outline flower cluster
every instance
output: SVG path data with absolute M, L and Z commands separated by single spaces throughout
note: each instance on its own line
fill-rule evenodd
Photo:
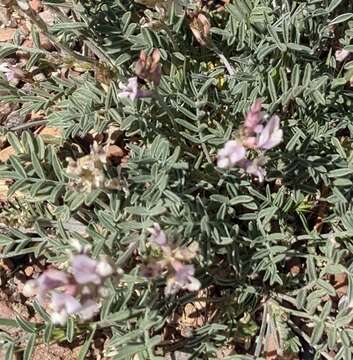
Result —
M 71 158 L 67 158 L 68 164 L 66 171 L 68 175 L 74 177 L 70 181 L 69 186 L 76 191 L 89 193 L 96 189 L 107 188 L 111 189 L 119 187 L 116 183 L 115 179 L 111 180 L 106 179 L 104 170 L 104 166 L 107 162 L 107 156 L 106 151 L 95 142 L 92 147 L 90 154 L 75 160 Z
M 201 285 L 200 281 L 194 277 L 195 272 L 195 268 L 190 262 L 196 255 L 198 249 L 173 247 L 169 245 L 167 237 L 164 231 L 160 228 L 159 224 L 154 224 L 153 228 L 149 228 L 150 237 L 149 242 L 162 250 L 162 258 L 159 260 L 151 262 L 147 265 L 144 272 L 146 276 L 157 276 L 166 271 L 167 285 L 165 289 L 165 294 L 169 295 L 177 293 L 181 288 L 190 291 L 196 291 L 200 289 Z
M 4 62 L 0 64 L 0 71 L 11 85 L 17 86 L 20 81 L 20 80 L 24 78 L 24 73 L 20 68 L 19 66 L 13 65 L 8 62 Z
M 154 49 L 151 54 L 152 55 L 147 55 L 145 51 L 141 50 L 139 58 L 135 65 L 135 73 L 137 76 L 129 78 L 127 85 L 120 83 L 119 86 L 121 90 L 118 97 L 124 98 L 128 98 L 133 101 L 136 99 L 141 98 L 152 97 L 153 92 L 150 90 L 141 89 L 139 85 L 139 79 L 144 82 L 158 86 L 160 82 L 161 76 L 161 64 L 159 64 L 160 56 L 160 52 L 158 49 Z
M 271 149 L 279 144 L 283 138 L 283 132 L 280 128 L 280 120 L 278 116 L 274 115 L 266 122 L 266 115 L 261 111 L 262 105 L 261 101 L 257 100 L 252 106 L 245 119 L 241 133 L 238 139 L 227 141 L 222 149 L 218 153 L 217 166 L 221 168 L 229 168 L 236 165 L 244 169 L 248 173 L 258 178 L 261 183 L 266 175 L 265 169 L 262 166 L 266 163 L 266 159 L 264 156 L 260 156 L 252 160 L 247 159 L 247 149 L 261 150 L 265 151 Z
M 48 306 L 52 310 L 51 318 L 53 323 L 64 325 L 70 315 L 78 315 L 82 320 L 86 320 L 90 319 L 98 313 L 100 307 L 99 303 L 100 299 L 106 295 L 107 290 L 104 286 L 104 281 L 114 273 L 113 266 L 106 261 L 96 261 L 84 254 L 74 255 L 71 262 L 71 271 L 67 272 L 54 269 L 48 269 L 41 275 L 37 279 L 28 281 L 23 290 L 23 294 L 28 297 L 36 295 L 39 302 L 44 306 Z

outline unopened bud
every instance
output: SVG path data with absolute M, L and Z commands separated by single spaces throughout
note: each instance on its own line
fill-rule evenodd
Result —
M 110 276 L 113 272 L 113 270 L 112 266 L 108 263 L 104 261 L 100 261 L 97 266 L 97 273 L 102 277 L 106 277 Z

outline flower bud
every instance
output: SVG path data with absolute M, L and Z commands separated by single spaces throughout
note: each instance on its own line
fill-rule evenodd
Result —
M 113 269 L 111 265 L 107 262 L 103 261 L 100 261 L 97 266 L 96 270 L 98 274 L 102 277 L 107 277 L 113 274 Z

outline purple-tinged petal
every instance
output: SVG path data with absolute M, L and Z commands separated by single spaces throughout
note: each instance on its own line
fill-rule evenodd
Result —
M 113 274 L 113 267 L 106 261 L 99 261 L 97 265 L 97 269 L 96 270 L 99 276 L 100 276 L 103 278 L 105 278 Z
M 189 283 L 188 283 L 186 288 L 187 290 L 192 292 L 194 291 L 198 291 L 201 287 L 201 282 L 199 280 L 192 276 L 189 276 L 188 281 L 189 279 Z
M 73 257 L 72 264 L 72 269 L 73 275 L 78 284 L 84 284 L 90 284 L 88 283 L 100 284 L 102 280 L 97 271 L 97 261 L 94 260 L 85 255 L 77 255 Z
M 163 246 L 167 244 L 167 238 L 165 232 L 162 230 L 161 229 L 159 224 L 158 223 L 154 223 L 153 227 L 148 229 L 148 231 L 151 235 L 149 239 L 150 242 L 155 244 L 159 246 Z
M 53 269 L 48 269 L 36 280 L 37 284 L 37 288 L 38 294 L 37 292 L 38 301 L 42 303 L 44 302 L 50 291 L 68 285 L 70 279 L 69 275 L 61 271 Z
M 64 310 L 66 311 L 66 313 L 70 315 L 78 312 L 81 310 L 82 306 L 79 301 L 72 296 L 71 295 L 55 292 L 53 292 L 51 298 L 51 304 L 55 312 L 60 312 Z
M 344 49 L 337 49 L 335 53 L 335 57 L 338 62 L 343 62 L 350 54 L 350 52 Z
M 51 322 L 56 325 L 60 325 L 63 326 L 66 324 L 68 317 L 68 315 L 64 310 L 59 313 L 60 312 L 54 312 L 51 316 Z
M 265 149 L 267 150 L 272 148 L 276 146 L 282 141 L 283 137 L 283 131 L 279 128 L 280 120 L 278 116 L 273 116 L 268 122 L 261 133 L 257 144 L 258 148 Z
M 139 86 L 137 77 L 133 77 L 128 80 L 128 84 L 126 85 L 125 85 L 121 83 L 120 82 L 119 87 L 122 91 L 117 95 L 120 97 L 131 98 L 129 99 L 133 101 L 138 98 L 144 98 L 153 96 L 151 91 L 143 90 L 139 89 Z
M 48 269 L 37 279 L 39 287 L 43 289 L 43 291 L 48 291 L 65 285 L 68 284 L 69 280 L 69 275 L 64 272 L 58 270 L 52 269 Z
M 201 284 L 198 279 L 197 279 L 193 276 L 195 272 L 195 269 L 193 265 L 186 265 L 180 262 L 176 261 L 175 260 L 172 264 L 172 265 L 175 271 L 175 285 L 180 288 L 185 289 L 190 291 L 194 291 L 199 290 Z
M 38 281 L 33 279 L 26 282 L 22 290 L 22 294 L 26 297 L 31 297 L 36 295 L 38 290 Z
M 177 281 L 181 283 L 186 281 L 190 275 L 191 276 L 194 275 L 195 270 L 193 265 L 184 265 L 183 263 L 176 261 L 175 260 L 172 264 L 173 267 L 175 271 L 175 277 Z
M 263 182 L 266 175 L 266 170 L 263 168 L 259 166 L 254 165 L 250 165 L 250 166 L 246 168 L 246 172 L 257 177 L 260 183 Z
M 83 304 L 81 309 L 78 313 L 78 314 L 83 320 L 87 320 L 91 319 L 98 313 L 100 308 L 98 304 L 94 301 L 90 299 L 87 299 Z
M 239 144 L 236 140 L 231 140 L 226 142 L 223 149 L 219 150 L 217 158 L 217 166 L 221 168 L 227 168 L 233 166 L 238 162 L 244 158 L 246 154 L 246 151 L 243 145 Z
M 258 178 L 259 182 L 263 182 L 266 175 L 266 171 L 262 166 L 266 163 L 267 159 L 264 157 L 260 157 L 251 161 L 246 159 L 246 160 L 239 163 L 239 166 L 244 169 L 247 173 L 254 176 Z

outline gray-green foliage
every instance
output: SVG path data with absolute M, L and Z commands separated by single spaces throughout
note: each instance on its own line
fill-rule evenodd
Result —
M 93 255 L 108 254 L 127 271 L 120 286 L 110 284 L 111 296 L 106 300 L 98 320 L 87 325 L 69 323 L 64 333 L 52 327 L 44 310 L 37 306 L 46 323 L 35 326 L 19 318 L 13 323 L 31 334 L 25 356 L 40 338 L 47 342 L 60 338 L 73 339 L 73 332 L 87 339 L 79 358 L 84 359 L 94 332 L 109 328 L 112 334 L 104 352 L 115 359 L 129 359 L 138 353 L 140 359 L 157 359 L 156 346 L 163 343 L 163 329 L 171 315 L 199 297 L 206 297 L 216 311 L 213 317 L 194 330 L 189 337 L 176 339 L 174 345 L 192 353 L 194 358 L 216 358 L 217 348 L 236 342 L 247 355 L 263 356 L 263 344 L 276 337 L 279 352 L 313 351 L 314 358 L 350 359 L 353 340 L 351 305 L 353 298 L 352 255 L 353 216 L 352 199 L 353 154 L 351 141 L 353 129 L 351 78 L 353 62 L 337 63 L 333 54 L 340 46 L 352 51 L 353 23 L 353 3 L 348 0 L 300 1 L 234 0 L 220 13 L 210 12 L 213 47 L 203 48 L 198 46 L 183 16 L 173 7 L 167 19 L 167 30 L 153 31 L 139 25 L 145 7 L 130 1 L 109 0 L 91 1 L 49 1 L 45 2 L 57 13 L 56 21 L 50 30 L 55 37 L 72 48 L 79 43 L 98 57 L 99 64 L 84 64 L 70 55 L 56 62 L 86 66 L 88 70 L 80 75 L 63 80 L 57 75 L 34 85 L 31 94 L 0 84 L 8 93 L 3 99 L 20 103 L 24 112 L 44 110 L 49 126 L 64 129 L 63 142 L 50 145 L 26 131 L 20 137 L 9 132 L 8 140 L 18 153 L 1 167 L 0 177 L 14 179 L 11 191 L 28 194 L 17 209 L 25 211 L 34 229 L 28 233 L 24 227 L 10 229 L 0 240 L 3 247 L 2 258 L 31 253 L 44 256 L 52 263 L 65 261 L 73 239 L 92 245 Z M 269 153 L 268 176 L 263 185 L 238 170 L 222 171 L 215 166 L 215 153 L 240 125 L 244 114 L 257 98 L 263 98 L 267 112 L 279 114 L 284 132 L 284 143 Z M 183 293 L 173 298 L 163 296 L 163 282 L 150 282 L 140 276 L 136 248 L 145 253 L 146 229 L 156 222 L 182 243 L 197 242 L 201 248 L 195 263 L 204 291 L 198 294 Z M 83 196 L 67 188 L 66 156 L 77 157 L 77 147 L 88 153 L 84 138 L 89 131 L 104 132 L 111 126 L 118 127 L 129 158 L 120 175 L 126 190 L 98 191 Z M 163 77 L 155 98 L 132 102 L 118 97 L 118 83 L 134 75 L 133 65 L 141 49 L 148 50 L 160 48 Z M 53 55 L 39 48 L 31 49 L 30 61 L 43 67 L 53 67 Z M 346 273 L 346 292 L 340 302 L 333 277 Z M 236 72 L 230 76 L 218 55 L 221 50 Z M 0 51 L 2 58 L 21 48 L 16 45 L 3 45 Z M 15 343 L 3 334 L 9 360 Z M 64 6 L 72 7 L 76 23 L 61 10 Z M 117 177 L 117 168 L 109 168 L 109 176 Z M 229 359 L 250 358 L 233 354 Z M 291 272 L 294 263 L 299 267 L 298 273 Z

